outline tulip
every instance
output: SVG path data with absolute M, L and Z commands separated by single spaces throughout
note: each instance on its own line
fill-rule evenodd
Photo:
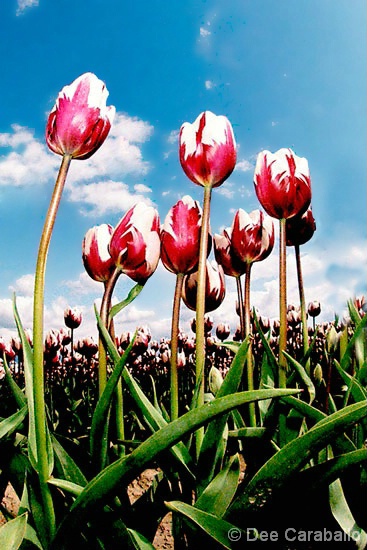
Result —
M 46 130 L 46 143 L 52 151 L 61 155 L 68 155 L 76 159 L 86 159 L 95 153 L 107 138 L 115 113 L 115 106 L 106 107 L 106 101 L 109 94 L 104 83 L 91 73 L 85 73 L 79 77 L 71 84 L 63 88 L 59 94 L 54 107 L 49 115 Z
M 82 313 L 76 308 L 71 308 L 69 307 L 65 309 L 64 314 L 64 320 L 66 327 L 67 327 L 73 330 L 79 327 L 82 321 Z
M 193 200 L 190 196 L 184 196 L 171 208 L 166 217 L 161 230 L 161 260 L 166 269 L 177 274 L 181 273 L 186 274 L 196 270 L 198 265 L 202 211 L 198 201 Z
M 230 327 L 228 323 L 219 323 L 216 328 L 216 335 L 219 340 L 223 341 L 227 339 L 230 334 Z
M 225 284 L 224 273 L 222 267 L 214 261 L 211 262 L 207 259 L 206 266 L 205 311 L 206 312 L 212 311 L 218 308 L 223 301 L 225 294 Z M 189 309 L 194 310 L 196 309 L 197 288 L 197 271 L 185 277 L 183 288 L 182 297 L 185 304 Z
M 109 252 L 116 267 L 132 279 L 140 284 L 144 284 L 149 277 L 153 274 L 157 267 L 160 255 L 160 225 L 158 212 L 152 207 L 148 206 L 141 202 L 130 208 L 120 221 L 113 231 L 109 245 Z
M 241 262 L 250 263 L 263 260 L 268 257 L 272 250 L 274 245 L 274 226 L 272 221 L 269 217 L 264 215 L 262 211 L 258 210 L 254 210 L 249 214 L 240 208 L 235 214 L 234 219 L 232 224 L 231 239 L 232 248 L 234 253 L 238 257 Z
M 241 260 L 234 252 L 232 244 L 232 228 L 225 228 L 221 235 L 217 234 L 214 235 L 214 247 L 215 259 L 222 267 L 225 275 L 238 278 L 246 272 L 246 263 Z
M 255 170 L 254 181 L 255 189 L 258 199 L 266 212 L 271 216 L 278 219 L 287 219 L 297 215 L 302 215 L 307 209 L 310 204 L 311 198 L 311 182 L 307 159 L 296 156 L 291 149 L 281 149 L 273 154 L 268 151 L 261 152 L 258 156 Z
M 85 269 L 91 278 L 100 282 L 105 282 L 109 280 L 113 271 L 114 271 L 115 265 L 110 255 L 108 247 L 113 231 L 113 227 L 108 224 L 101 224 L 101 225 L 90 228 L 87 232 L 83 240 L 82 247 L 82 258 Z
M 286 242 L 287 246 L 299 246 L 304 244 L 310 240 L 316 230 L 316 223 L 310 206 L 303 215 L 298 215 L 291 218 L 287 219 L 286 226 Z
M 222 184 L 231 174 L 236 164 L 236 145 L 232 127 L 228 119 L 224 116 L 217 116 L 208 110 L 199 115 L 193 124 L 186 122 L 181 126 L 179 138 L 179 154 L 181 165 L 187 177 L 197 184 L 204 186 L 216 187 Z

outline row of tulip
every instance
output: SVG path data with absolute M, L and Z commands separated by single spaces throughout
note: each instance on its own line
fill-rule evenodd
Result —
M 364 335 L 367 319 L 350 301 L 351 334 L 348 327 L 341 330 L 339 358 L 335 357 L 336 326 L 329 327 L 319 364 L 314 362 L 320 328 L 309 338 L 299 247 L 311 238 L 316 228 L 311 209 L 311 184 L 308 162 L 289 149 L 258 153 L 254 176 L 255 192 L 264 211 L 236 212 L 232 225 L 219 236 L 210 234 L 210 210 L 212 191 L 226 181 L 236 166 L 236 140 L 228 118 L 205 111 L 192 123 L 183 123 L 179 136 L 179 159 L 187 178 L 203 188 L 203 206 L 186 195 L 171 208 L 162 225 L 157 210 L 140 202 L 127 211 L 115 227 L 105 224 L 91 228 L 83 239 L 83 262 L 90 277 L 104 284 L 101 308 L 95 313 L 99 332 L 97 371 L 98 393 L 88 410 L 91 417 L 86 469 L 82 471 L 67 438 L 57 438 L 57 429 L 47 418 L 47 381 L 55 375 L 55 367 L 45 371 L 45 359 L 59 361 L 55 332 L 44 341 L 44 297 L 46 264 L 56 216 L 72 159 L 89 159 L 103 144 L 113 123 L 114 107 L 105 106 L 108 94 L 105 84 L 88 72 L 61 91 L 47 120 L 46 143 L 62 160 L 40 240 L 35 275 L 32 339 L 26 336 L 14 301 L 14 314 L 22 346 L 25 384 L 25 395 L 10 372 L 4 355 L 5 379 L 18 410 L 0 423 L 0 440 L 4 439 L 8 459 L 1 463 L 1 481 L 11 480 L 22 499 L 19 515 L 0 529 L 0 544 L 14 538 L 16 549 L 23 543 L 46 549 L 62 549 L 78 544 L 86 548 L 151 548 L 155 531 L 166 510 L 172 510 L 176 548 L 192 548 L 210 542 L 232 549 L 231 533 L 245 533 L 251 521 L 266 527 L 270 517 L 281 525 L 290 520 L 291 509 L 301 506 L 293 489 L 298 479 L 306 491 L 310 480 L 318 489 L 312 494 L 315 504 L 326 487 L 330 494 L 330 502 L 339 504 L 333 515 L 344 531 L 358 533 L 361 549 L 367 541 L 366 526 L 357 527 L 338 479 L 347 468 L 355 482 L 361 479 L 359 465 L 365 461 L 365 387 L 366 353 Z M 158 359 L 163 363 L 166 356 L 169 381 L 169 411 L 158 399 L 153 387 L 151 401 L 132 375 L 134 359 L 144 367 L 147 335 L 139 331 L 128 340 L 116 339 L 114 317 L 140 294 L 160 262 L 176 276 L 170 338 Z M 250 277 L 253 264 L 266 258 L 274 249 L 274 218 L 279 221 L 279 323 L 270 328 L 250 307 Z M 205 316 L 224 300 L 225 276 L 236 277 L 240 323 L 237 340 L 221 342 L 221 350 L 213 349 Z M 181 299 L 195 312 L 195 341 L 189 356 L 193 369 L 188 412 L 180 406 L 183 339 L 179 329 Z M 148 494 L 132 505 L 126 495 L 129 482 L 153 461 L 164 471 Z M 300 299 L 300 313 L 287 308 L 286 244 L 295 248 Z M 129 447 L 125 422 L 127 409 L 151 435 Z M 136 282 L 125 300 L 112 306 L 115 284 L 122 273 Z M 348 389 L 338 400 L 332 392 L 333 368 Z M 246 481 L 240 484 L 239 449 L 246 457 Z M 314 380 L 324 381 L 325 396 L 317 404 Z M 90 343 L 82 348 L 91 367 L 93 360 Z M 73 344 L 69 363 L 74 370 L 77 366 Z M 224 379 L 218 368 L 221 358 L 227 371 Z M 207 262 L 212 246 L 217 263 Z M 212 401 L 205 403 L 205 391 L 211 389 Z M 250 453 L 252 440 L 258 441 L 256 452 Z M 284 514 L 284 494 L 291 505 Z M 305 510 L 300 524 L 310 524 Z M 53 421 L 53 397 L 49 405 Z M 73 319 L 72 332 L 79 320 Z

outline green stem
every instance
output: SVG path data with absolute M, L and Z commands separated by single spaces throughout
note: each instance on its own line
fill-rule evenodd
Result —
M 199 388 L 198 393 L 197 407 L 204 405 L 204 387 L 205 359 L 205 333 L 204 326 L 205 306 L 206 284 L 206 264 L 208 248 L 208 241 L 210 214 L 210 206 L 212 186 L 204 186 L 204 195 L 202 221 L 200 240 L 199 260 L 197 286 L 196 317 L 196 386 Z M 196 455 L 199 456 L 204 433 L 203 427 L 196 432 L 195 438 L 196 444 Z
M 244 305 L 242 289 L 241 281 L 240 276 L 236 276 L 236 283 L 237 291 L 238 303 L 240 322 L 241 340 L 243 341 L 245 338 L 245 326 L 244 309 Z
M 180 313 L 180 307 L 184 275 L 183 273 L 178 273 L 176 277 L 176 282 L 173 305 L 173 309 L 171 331 L 171 358 L 170 381 L 170 399 L 171 421 L 177 419 L 179 415 L 178 377 L 177 366 L 178 342 L 179 321 Z
M 305 299 L 303 279 L 300 252 L 300 246 L 295 244 L 295 252 L 297 272 L 299 293 L 301 312 L 302 329 L 303 347 L 303 352 L 305 356 L 309 348 L 308 334 L 307 317 Z M 308 359 L 305 366 L 305 369 L 308 375 L 310 374 L 310 359 Z
M 113 291 L 121 272 L 118 268 L 115 268 L 110 278 L 105 284 L 105 288 L 101 304 L 100 315 L 102 321 L 110 333 L 114 335 L 114 329 L 113 318 L 109 323 L 109 316 Z M 125 439 L 123 400 L 122 383 L 120 379 L 116 387 L 115 394 L 115 416 L 116 436 L 117 440 L 122 441 Z M 107 353 L 101 336 L 99 336 L 99 351 L 98 374 L 99 397 L 102 395 L 107 383 Z M 123 456 L 125 449 L 124 445 L 118 445 L 118 453 L 119 457 Z
M 244 304 L 245 318 L 245 339 L 249 336 L 251 332 L 250 305 L 250 289 L 251 273 L 252 263 L 246 263 L 245 280 Z M 247 390 L 251 392 L 254 388 L 253 367 L 252 340 L 253 339 L 249 338 L 249 344 L 247 352 L 246 360 L 247 372 Z M 249 424 L 252 428 L 256 426 L 256 418 L 255 403 L 249 403 Z
M 44 382 L 44 340 L 43 336 L 44 314 L 44 295 L 46 266 L 49 247 L 58 209 L 72 157 L 64 154 L 61 164 L 46 217 L 40 241 L 35 276 L 33 318 L 33 357 L 34 417 L 37 451 L 37 462 L 43 512 L 48 531 L 49 541 L 53 538 L 55 531 L 55 516 L 52 498 L 47 481 L 49 474 L 49 468 L 47 452 L 46 418 L 45 409 Z
M 278 384 L 279 388 L 286 388 L 286 375 L 287 363 L 286 358 L 283 354 L 283 351 L 286 350 L 287 342 L 287 299 L 286 276 L 286 219 L 282 218 L 280 221 L 279 264 L 279 300 L 280 320 L 279 339 Z M 279 417 L 279 444 L 281 448 L 286 442 L 286 415 L 281 411 Z

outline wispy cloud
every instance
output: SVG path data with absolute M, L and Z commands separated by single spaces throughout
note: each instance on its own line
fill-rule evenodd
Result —
M 211 35 L 211 31 L 207 28 L 203 27 L 200 27 L 200 37 L 205 38 L 206 38 Z
M 17 5 L 18 6 L 17 9 L 16 14 L 17 16 L 22 15 L 27 8 L 36 7 L 39 5 L 39 0 L 18 0 Z
M 205 83 L 205 87 L 208 91 L 209 90 L 215 87 L 215 85 L 213 81 L 211 80 L 206 80 Z

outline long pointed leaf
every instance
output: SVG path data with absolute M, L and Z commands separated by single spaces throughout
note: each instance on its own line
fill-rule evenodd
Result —
M 26 532 L 27 520 L 28 514 L 24 513 L 0 527 L 0 547 L 7 550 L 18 550 L 22 543 Z
M 242 392 L 219 398 L 194 410 L 188 412 L 153 434 L 128 456 L 119 459 L 107 467 L 90 482 L 74 503 L 61 526 L 55 544 L 55 548 L 65 546 L 67 538 L 72 535 L 91 510 L 99 506 L 120 487 L 129 483 L 153 460 L 161 453 L 174 445 L 188 434 L 193 432 L 214 418 L 246 403 L 263 399 L 276 398 L 297 393 L 297 390 L 279 389 L 275 390 L 260 390 L 248 392 Z
M 13 414 L 9 417 L 0 422 L 0 439 L 9 435 L 15 431 L 23 421 L 26 416 L 28 412 L 28 408 L 26 404 L 22 409 Z
M 198 509 L 183 502 L 177 501 L 172 501 L 170 502 L 166 502 L 166 506 L 172 511 L 180 514 L 191 521 L 199 527 L 213 539 L 225 548 L 231 550 L 233 547 L 231 541 L 231 533 L 236 533 L 237 541 L 241 536 L 240 530 L 230 523 L 212 514 Z
M 309 396 L 309 403 L 311 404 L 315 398 L 316 394 L 315 387 L 307 373 L 304 367 L 299 363 L 289 354 L 285 351 L 283 351 L 283 354 L 287 359 L 290 365 L 295 369 L 302 381 L 305 385 L 307 389 Z
M 126 299 L 113 306 L 110 311 L 109 316 L 109 320 L 112 320 L 114 316 L 131 303 L 140 293 L 144 287 L 144 285 L 136 284 L 130 291 Z
M 265 463 L 250 481 L 243 491 L 236 499 L 230 508 L 228 516 L 230 520 L 234 515 L 238 518 L 243 517 L 245 511 L 252 508 L 260 491 L 265 499 L 270 497 L 271 491 L 286 484 L 292 475 L 298 471 L 309 461 L 312 456 L 323 448 L 351 425 L 367 416 L 367 409 L 364 403 L 356 403 L 321 420 L 302 436 L 290 442 L 283 447 Z
M 4 353 L 3 359 L 5 374 L 5 379 L 11 390 L 19 408 L 22 408 L 27 402 L 26 398 L 23 392 L 13 378 L 12 374 L 10 370 L 6 359 L 6 355 Z

